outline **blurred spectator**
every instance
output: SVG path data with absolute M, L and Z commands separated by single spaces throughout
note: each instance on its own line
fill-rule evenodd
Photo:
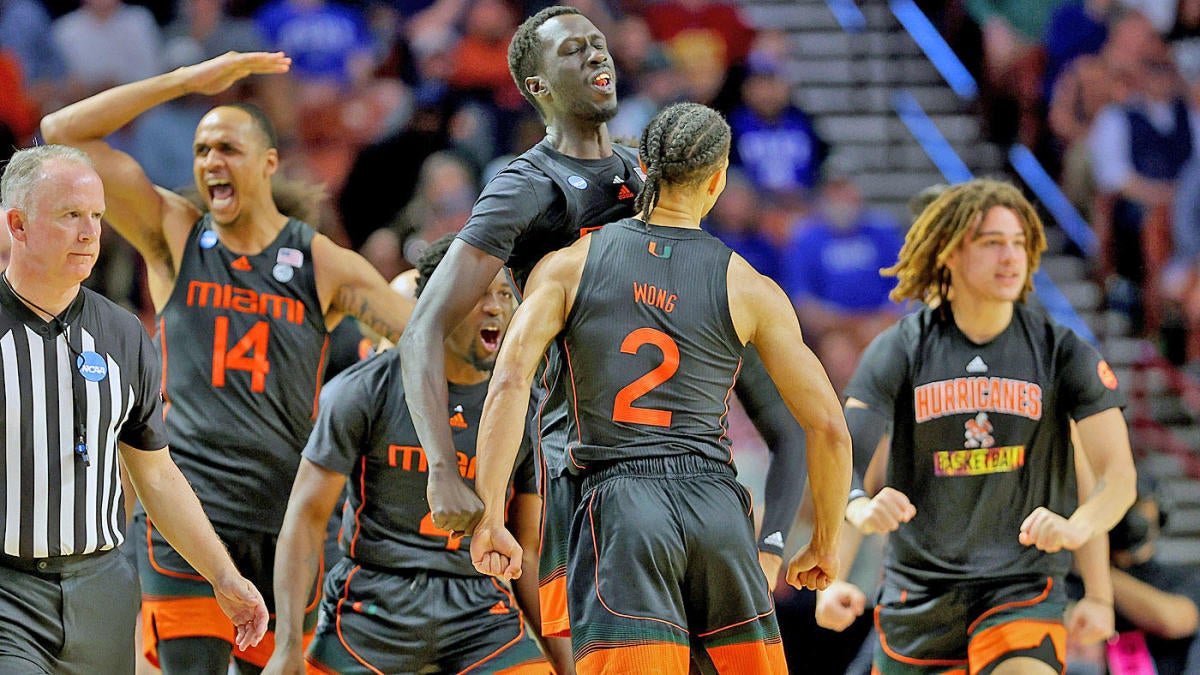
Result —
M 1143 14 L 1149 19 L 1159 35 L 1164 35 L 1170 31 L 1176 20 L 1177 6 L 1178 0 L 1120 0 L 1122 5 L 1126 8 Z
M 642 131 L 659 110 L 680 98 L 679 74 L 673 67 L 669 59 L 655 47 L 640 66 L 636 87 L 626 84 L 617 114 L 608 124 L 610 135 L 615 139 L 626 139 L 628 144 L 636 147 Z M 617 76 L 618 88 L 631 79 L 618 65 Z
M 1072 0 L 965 0 L 966 9 L 982 30 L 983 65 L 988 128 L 993 141 L 1005 143 L 1015 138 L 1030 148 L 1037 148 L 1043 125 L 1041 77 L 1043 73 L 1045 54 L 1041 44 L 1051 13 Z
M 45 112 L 59 106 L 64 92 L 59 91 L 67 73 L 65 64 L 53 41 L 45 38 L 50 34 L 51 20 L 44 6 L 35 0 L 0 0 L 0 50 L 10 50 L 18 63 L 23 78 L 21 85 L 26 94 Z M 0 89 L 4 91 L 20 91 L 17 89 Z
M 285 51 L 292 59 L 291 74 L 304 85 L 333 85 L 335 97 L 338 90 L 347 90 L 366 82 L 373 68 L 372 42 L 363 16 L 356 8 L 320 0 L 274 0 L 257 11 L 255 20 L 271 49 Z
M 667 48 L 673 51 L 683 50 L 687 53 L 705 52 L 714 55 L 724 67 L 743 63 L 749 51 L 755 32 L 743 20 L 735 3 L 724 0 L 667 0 L 647 6 L 645 17 L 655 40 L 666 43 Z
M 362 248 L 362 254 L 387 278 L 393 278 L 399 273 L 412 268 L 431 243 L 446 234 L 457 232 L 465 224 L 480 189 L 470 165 L 455 153 L 448 151 L 440 151 L 431 155 L 423 162 L 412 198 L 388 226 L 377 230 L 368 237 Z
M 80 8 L 55 20 L 51 27 L 51 35 L 55 45 L 65 61 L 68 75 L 74 87 L 67 99 L 74 101 L 110 87 L 143 79 L 162 72 L 160 60 L 162 36 L 152 14 L 144 7 L 126 4 L 119 0 L 83 0 Z
M 1142 63 L 1135 78 L 1133 94 L 1127 102 L 1111 104 L 1099 112 L 1088 140 L 1098 193 L 1092 219 L 1100 245 L 1099 273 L 1102 280 L 1114 273 L 1141 284 L 1142 327 L 1148 332 L 1157 331 L 1161 318 L 1161 300 L 1157 273 L 1147 274 L 1146 270 L 1163 270 L 1170 252 L 1169 209 L 1181 170 L 1192 156 L 1200 136 L 1200 119 L 1191 109 L 1181 80 L 1165 47 L 1160 43 L 1157 52 Z
M 808 116 L 791 102 L 791 87 L 782 70 L 782 65 L 769 57 L 755 53 L 749 60 L 746 79 L 742 87 L 743 103 L 728 117 L 733 136 L 731 163 L 743 167 L 750 179 L 760 191 L 773 195 L 806 196 L 817 182 L 822 164 L 828 153 L 828 146 L 817 134 Z
M 38 104 L 29 94 L 26 88 L 20 64 L 14 52 L 0 47 L 0 93 L 0 124 L 7 132 L 7 136 L 11 136 L 15 144 L 25 145 L 36 130 L 40 117 L 40 109 Z
M 1059 76 L 1077 57 L 1099 53 L 1107 37 L 1107 22 L 1116 0 L 1084 0 L 1059 7 L 1051 16 L 1044 39 L 1046 55 L 1046 64 L 1043 79 L 1043 99 L 1049 102 Z
M 1082 213 L 1090 213 L 1095 191 L 1088 146 L 1086 140 L 1097 114 L 1108 105 L 1124 103 L 1130 95 L 1144 57 L 1157 39 L 1152 26 L 1141 13 L 1129 12 L 1113 20 L 1100 55 L 1084 55 L 1074 60 L 1060 77 L 1050 100 L 1049 122 L 1058 144 L 1062 163 L 1061 180 L 1064 192 Z
M 508 44 L 517 26 L 516 15 L 505 0 L 479 0 L 470 4 L 464 23 L 464 34 L 450 53 L 452 66 L 449 76 L 449 83 L 452 90 L 465 94 L 498 109 L 511 111 L 523 108 L 523 98 L 519 90 L 513 86 L 507 63 Z
M 779 282 L 780 278 L 781 251 L 779 245 L 760 229 L 761 225 L 760 195 L 741 170 L 729 169 L 726 188 L 707 217 L 705 228 L 746 260 L 760 273 Z
M 795 237 L 785 251 L 782 287 L 793 300 L 807 339 L 824 365 L 836 390 L 840 393 L 853 373 L 862 352 L 875 336 L 900 316 L 902 309 L 887 297 L 895 281 L 880 275 L 879 270 L 894 263 L 903 244 L 903 235 L 898 223 L 885 213 L 866 209 L 860 189 L 848 177 L 833 177 L 822 186 L 817 208 L 798 225 Z
M 222 0 L 181 0 L 179 16 L 164 30 L 164 59 L 169 69 L 177 66 L 196 63 L 213 58 L 228 51 L 252 52 L 267 50 L 268 46 L 253 22 L 249 19 L 232 17 L 225 12 Z

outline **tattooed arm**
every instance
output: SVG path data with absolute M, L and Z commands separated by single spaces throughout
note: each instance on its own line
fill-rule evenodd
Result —
M 354 252 L 339 246 L 325 236 L 316 235 L 311 243 L 318 290 L 328 329 L 332 330 L 346 314 L 354 316 L 360 323 L 393 342 L 398 340 L 412 312 L 414 301 L 391 289 L 386 281 L 366 259 Z

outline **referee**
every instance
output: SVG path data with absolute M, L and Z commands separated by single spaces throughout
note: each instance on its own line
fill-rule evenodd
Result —
M 0 554 L 0 672 L 7 674 L 46 673 L 134 673 L 133 631 L 138 602 L 136 572 L 126 557 L 112 553 L 122 543 L 125 518 L 120 476 L 122 462 L 147 511 L 179 551 L 213 584 L 222 607 L 236 625 L 239 647 L 257 643 L 266 630 L 268 615 L 260 592 L 239 574 L 214 533 L 190 487 L 169 456 L 163 422 L 158 359 L 147 335 L 133 315 L 80 285 L 96 262 L 105 203 L 101 180 L 83 151 L 51 144 L 16 152 L 0 177 L 0 197 L 12 246 L 9 268 L 0 278 L 0 435 L 5 449 L 0 469 L 0 522 L 3 528 L 3 550 Z

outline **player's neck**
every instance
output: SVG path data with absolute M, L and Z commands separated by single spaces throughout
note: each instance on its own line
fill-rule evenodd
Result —
M 3 273 L 4 279 L 0 283 L 7 283 L 16 296 L 33 312 L 44 320 L 48 321 L 60 314 L 71 304 L 80 291 L 80 284 L 66 285 L 51 274 L 41 274 L 34 270 L 26 269 L 15 260 Z
M 491 373 L 481 371 L 459 357 L 447 353 L 445 360 L 445 373 L 447 381 L 454 385 L 469 386 L 479 384 L 489 379 Z
M 547 127 L 547 139 L 555 150 L 567 156 L 579 159 L 604 159 L 612 156 L 611 140 L 606 123 L 597 124 L 576 119 L 551 120 Z
M 700 229 L 700 223 L 706 211 L 705 205 L 695 198 L 694 194 L 685 192 L 681 193 L 664 188 L 660 190 L 658 202 L 651 213 L 649 218 L 642 218 L 648 223 L 662 226 L 695 229 Z
M 279 212 L 273 204 L 255 209 L 242 211 L 236 219 L 228 223 L 214 223 L 214 229 L 218 234 L 223 245 L 232 252 L 248 255 L 258 254 L 273 242 L 288 221 L 288 217 Z
M 1011 301 L 991 302 L 987 301 L 975 302 L 960 302 L 952 302 L 951 308 L 954 321 L 959 330 L 974 344 L 986 344 L 1003 332 L 1012 321 L 1015 305 Z

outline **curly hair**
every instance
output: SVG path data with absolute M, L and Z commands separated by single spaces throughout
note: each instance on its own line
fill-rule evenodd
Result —
M 433 273 L 444 257 L 456 237 L 456 233 L 448 233 L 429 244 L 416 263 L 418 274 L 414 294 L 419 298 Z
M 705 179 L 727 158 L 731 141 L 730 127 L 718 111 L 696 103 L 677 103 L 664 109 L 650 122 L 642 133 L 639 149 L 640 160 L 645 164 L 646 180 L 635 202 L 635 209 L 647 218 L 657 205 L 663 181 L 675 186 L 693 185 Z
M 543 65 L 541 51 L 542 47 L 537 31 L 545 22 L 554 17 L 571 14 L 581 14 L 577 8 L 559 5 L 545 8 L 525 20 L 516 30 L 509 44 L 507 56 L 509 69 L 515 83 L 522 94 L 541 115 L 541 109 L 524 81 L 528 78 L 534 76 Z
M 965 236 L 980 223 L 989 209 L 998 206 L 1010 209 L 1020 221 L 1025 235 L 1025 246 L 1029 267 L 1025 284 L 1019 299 L 1023 302 L 1033 287 L 1032 276 L 1039 266 L 1041 253 L 1046 249 L 1044 227 L 1034 207 L 1014 184 L 994 179 L 974 179 L 948 188 L 927 206 L 909 229 L 896 264 L 881 270 L 881 275 L 897 277 L 898 283 L 888 296 L 896 302 L 921 301 L 932 307 L 942 306 L 947 299 L 950 286 L 950 271 L 945 264 L 947 259 L 962 243 Z

